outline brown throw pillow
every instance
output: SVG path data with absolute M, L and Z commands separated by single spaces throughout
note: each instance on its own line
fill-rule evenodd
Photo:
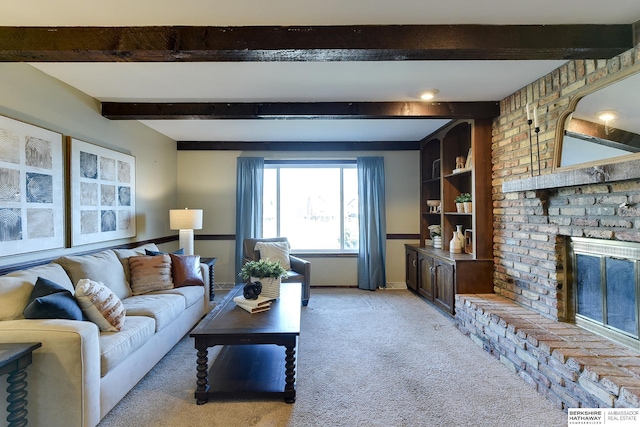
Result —
M 193 286 L 204 286 L 204 283 L 199 274 L 200 256 L 198 255 L 184 255 L 168 254 L 171 258 L 172 272 L 174 287 Z
M 154 291 L 170 289 L 174 287 L 171 275 L 171 259 L 167 254 L 155 256 L 133 256 L 129 258 L 129 264 L 131 275 L 131 288 L 133 295 L 139 295 Z

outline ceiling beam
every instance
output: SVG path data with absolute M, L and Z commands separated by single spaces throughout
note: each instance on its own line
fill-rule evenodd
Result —
M 102 116 L 114 120 L 160 120 L 265 119 L 394 119 L 403 118 L 492 118 L 499 115 L 499 102 L 486 102 L 293 102 L 271 103 L 128 103 L 102 102 Z
M 633 24 L 600 25 L 587 24 L 583 25 L 368 25 L 342 26 L 296 26 L 198 27 L 166 26 L 136 27 L 0 27 L 0 62 L 175 62 L 218 61 L 373 61 L 424 60 L 522 60 L 595 59 L 610 58 L 633 47 L 634 35 Z
M 369 150 L 380 151 L 391 150 L 395 151 L 414 150 L 419 150 L 420 145 L 420 141 L 303 141 L 297 142 L 293 141 L 257 141 L 253 142 L 247 141 L 177 141 L 177 150 L 227 150 L 250 151 L 365 151 Z

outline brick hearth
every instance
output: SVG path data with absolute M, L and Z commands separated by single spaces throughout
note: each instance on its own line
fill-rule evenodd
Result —
M 458 329 L 478 345 L 500 360 L 503 364 L 562 409 L 582 407 L 640 407 L 640 353 L 571 324 L 550 319 L 501 296 L 492 294 L 475 295 L 456 295 L 456 321 Z

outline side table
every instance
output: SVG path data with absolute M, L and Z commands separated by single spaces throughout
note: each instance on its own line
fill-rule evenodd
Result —
M 37 348 L 41 347 L 41 343 L 5 343 L 0 345 L 0 375 L 9 374 L 7 379 L 8 385 L 7 392 L 9 393 L 7 399 L 8 403 L 7 412 L 8 427 L 22 427 L 27 425 L 27 411 L 26 407 L 27 403 L 27 396 L 26 367 L 32 363 L 32 352 Z
M 213 301 L 215 293 L 214 292 L 214 267 L 217 259 L 216 257 L 208 258 L 202 258 L 201 256 L 200 260 L 202 264 L 203 263 L 209 266 L 209 275 L 210 273 L 209 282 L 209 289 L 210 293 L 209 298 L 210 301 Z

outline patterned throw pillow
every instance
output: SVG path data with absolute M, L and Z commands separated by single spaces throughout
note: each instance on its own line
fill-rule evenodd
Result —
M 199 274 L 200 256 L 198 255 L 181 255 L 169 254 L 171 258 L 172 272 L 173 281 L 175 287 L 192 286 L 204 286 L 204 283 Z
M 254 250 L 259 251 L 260 253 L 260 259 L 268 259 L 271 261 L 278 261 L 285 270 L 291 270 L 290 259 L 290 250 L 288 242 L 257 242 Z
M 101 331 L 114 332 L 120 331 L 124 324 L 126 311 L 120 299 L 111 290 L 101 283 L 87 279 L 82 279 L 77 283 L 75 296 L 83 312 L 87 317 L 91 321 L 97 325 Z
M 129 258 L 129 263 L 131 275 L 131 288 L 133 295 L 139 295 L 154 291 L 171 289 L 175 286 L 172 280 L 172 274 L 171 259 L 168 254 L 153 256 L 134 256 Z

